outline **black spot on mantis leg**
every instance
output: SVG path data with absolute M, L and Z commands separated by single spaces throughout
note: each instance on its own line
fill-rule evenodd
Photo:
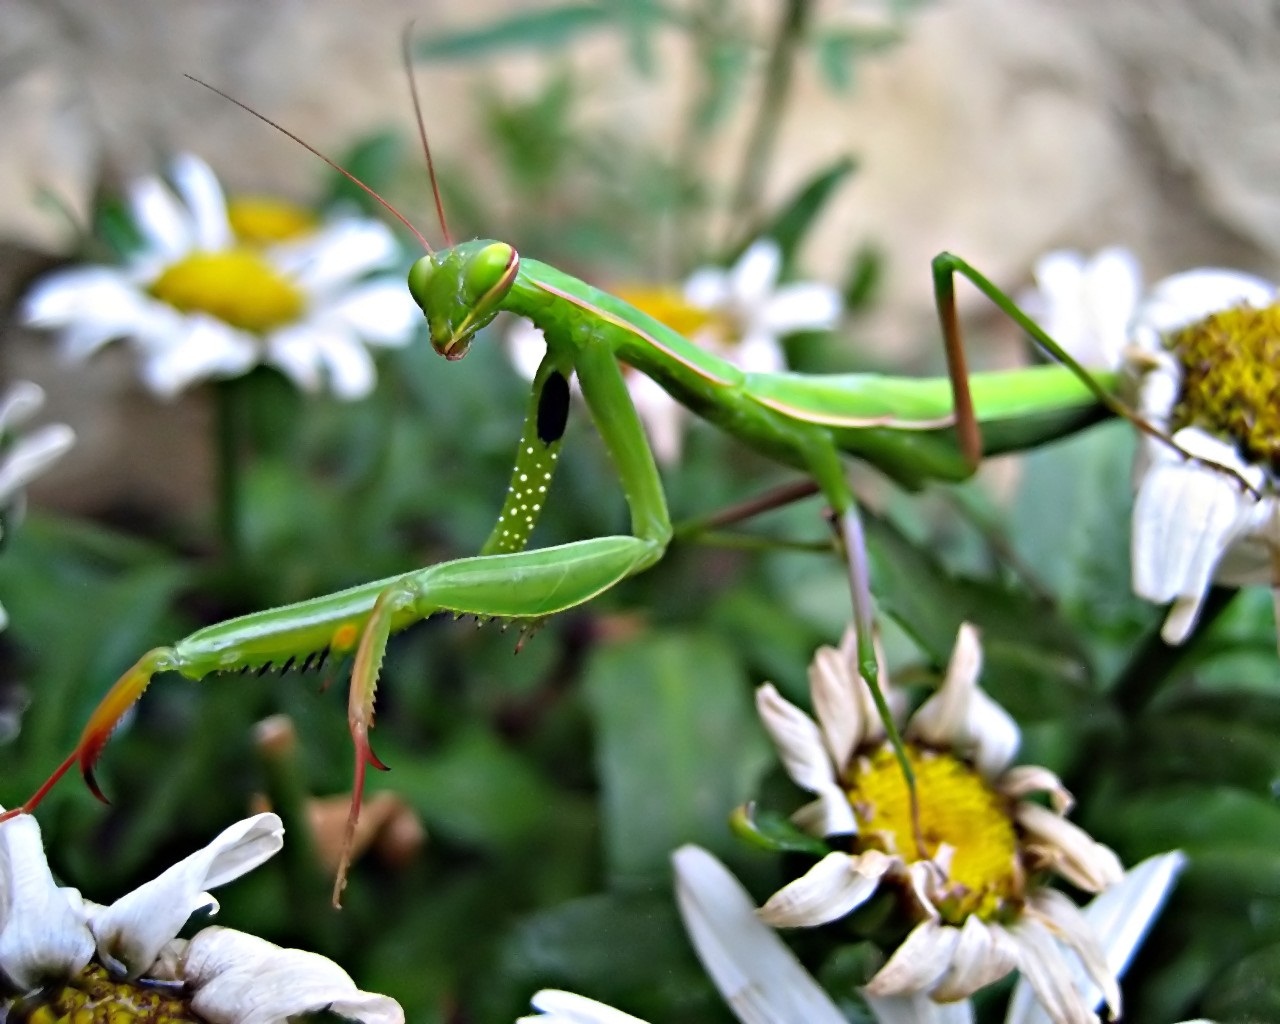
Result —
M 538 402 L 536 421 L 537 438 L 545 445 L 561 440 L 567 424 L 570 394 L 567 379 L 558 371 L 552 371 L 543 386 Z

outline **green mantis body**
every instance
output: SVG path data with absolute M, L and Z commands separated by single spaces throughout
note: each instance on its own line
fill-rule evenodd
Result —
M 174 671 L 195 681 L 216 673 L 313 666 L 331 655 L 354 654 L 348 719 L 356 748 L 353 825 L 368 764 L 381 767 L 368 742 L 379 670 L 389 635 L 439 612 L 532 621 L 579 605 L 660 560 L 673 534 L 661 481 L 624 381 L 623 363 L 653 378 L 678 401 L 751 447 L 811 475 L 830 506 L 849 555 L 856 617 L 861 617 L 860 669 L 875 686 L 869 610 L 858 598 L 867 591 L 857 516 L 841 456 L 854 454 L 910 487 L 932 480 L 961 481 L 973 472 L 981 452 L 979 429 L 991 453 L 1032 447 L 1096 421 L 1110 404 L 1114 379 L 1091 380 L 1078 369 L 1055 366 L 969 376 L 964 368 L 951 291 L 954 273 L 963 274 L 1049 347 L 1057 349 L 1001 292 L 965 263 L 945 253 L 934 261 L 935 284 L 950 358 L 950 378 L 920 379 L 864 375 L 749 374 L 693 344 L 628 304 L 495 241 L 471 241 L 424 256 L 409 273 L 409 287 L 425 313 L 433 346 L 449 360 L 461 359 L 477 332 L 503 310 L 530 318 L 544 333 L 548 351 L 535 377 L 510 486 L 496 526 L 479 555 L 440 563 L 325 596 L 207 626 L 172 645 L 149 651 L 118 681 L 93 714 L 75 750 L 28 803 L 14 812 L 32 809 L 61 775 L 77 761 L 94 791 L 92 768 L 118 719 L 159 672 Z M 622 485 L 632 531 L 532 551 L 525 548 L 549 492 L 568 412 L 570 374 L 575 376 Z

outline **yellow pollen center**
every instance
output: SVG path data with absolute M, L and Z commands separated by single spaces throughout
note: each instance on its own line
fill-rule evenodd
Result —
M 113 981 L 103 967 L 91 963 L 74 978 L 59 986 L 51 986 L 33 995 L 9 1001 L 0 1000 L 0 1018 L 11 1024 L 162 1024 L 201 1024 L 202 1020 L 167 986 Z
M 702 331 L 713 330 L 718 340 L 727 343 L 736 339 L 732 323 L 722 315 L 691 305 L 678 290 L 666 287 L 652 286 L 648 287 L 624 287 L 614 289 L 613 293 L 636 308 L 652 317 L 687 339 L 692 339 Z
M 271 197 L 246 196 L 230 199 L 227 204 L 227 214 L 233 233 L 240 244 L 252 247 L 261 247 L 296 240 L 316 231 L 317 219 L 311 211 L 301 206 Z
M 956 925 L 974 913 L 985 921 L 1001 916 L 1022 893 L 1017 838 L 1007 799 L 994 791 L 969 764 L 949 754 L 909 746 L 907 754 L 916 776 L 921 835 L 927 857 L 946 866 L 945 895 L 937 906 L 944 919 Z M 860 852 L 873 848 L 900 856 L 909 863 L 921 860 L 913 829 L 908 791 L 894 752 L 887 746 L 855 759 L 845 780 L 860 830 L 854 847 Z
M 149 290 L 151 295 L 185 313 L 204 312 L 242 330 L 262 333 L 298 319 L 305 306 L 305 295 L 259 254 L 248 248 L 237 248 L 216 252 L 193 252 L 165 269 Z
M 1221 311 L 1167 336 L 1166 344 L 1182 366 L 1182 390 L 1173 412 L 1174 430 L 1193 425 L 1237 445 L 1243 457 L 1253 462 L 1269 465 L 1273 472 L 1280 471 L 1280 404 L 1275 399 L 1280 390 L 1280 303 L 1260 309 L 1242 306 Z

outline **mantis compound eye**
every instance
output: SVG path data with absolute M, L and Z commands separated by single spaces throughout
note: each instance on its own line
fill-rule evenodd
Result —
M 465 292 L 477 303 L 498 301 L 502 294 L 494 294 L 500 289 L 503 294 L 514 278 L 517 261 L 517 257 L 513 247 L 503 242 L 493 242 L 483 248 L 469 259 L 464 275 Z
M 420 258 L 411 267 L 408 274 L 408 287 L 412 296 L 419 306 L 425 310 L 427 302 L 427 290 L 437 268 L 437 264 L 432 256 L 428 255 Z

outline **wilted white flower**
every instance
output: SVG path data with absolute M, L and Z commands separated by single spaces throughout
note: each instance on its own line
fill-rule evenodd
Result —
M 745 1024 L 845 1024 L 846 1017 L 775 932 L 761 921 L 755 904 L 740 883 L 713 855 L 696 846 L 683 846 L 673 854 L 677 902 L 689 939 L 706 971 L 737 1018 Z M 1160 909 L 1184 863 L 1183 855 L 1176 852 L 1152 857 L 1128 872 L 1122 881 L 1094 899 L 1081 913 L 1090 928 L 1098 935 L 1109 970 L 1121 976 Z M 878 1024 L 972 1024 L 975 1015 L 968 999 L 939 1004 L 920 992 L 911 995 L 866 997 Z M 520 1018 L 518 1024 L 644 1024 L 639 1019 L 591 999 L 558 990 L 543 990 L 531 1000 L 540 1014 Z M 1043 1009 L 1025 977 L 1015 987 L 1005 1024 L 1051 1024 L 1055 1019 Z M 1070 972 L 1080 1008 L 1086 1013 L 1099 1004 L 1101 993 L 1079 969 Z M 1074 967 L 1076 961 L 1062 949 L 1065 960 Z
M 819 648 L 808 674 L 817 723 L 767 684 L 758 691 L 756 705 L 791 778 L 819 798 L 796 814 L 797 823 L 839 847 L 771 897 L 760 910 L 765 922 L 780 927 L 819 925 L 847 915 L 889 882 L 899 884 L 919 922 L 865 989 L 870 997 L 926 995 L 941 1003 L 960 999 L 1018 968 L 1056 1024 L 1092 1019 L 1072 983 L 1072 958 L 1064 955 L 1060 941 L 1074 951 L 1114 1014 L 1119 1012 L 1119 986 L 1095 933 L 1067 897 L 1038 881 L 1055 872 L 1083 890 L 1097 892 L 1121 880 L 1124 872 L 1115 854 L 1064 818 L 1072 799 L 1053 772 L 1039 766 L 1010 766 L 1021 738 L 1014 720 L 977 685 L 982 655 L 975 629 L 963 625 L 943 685 L 908 721 L 904 733 L 918 793 L 918 830 L 902 774 L 866 685 L 854 670 L 856 641 L 850 630 L 841 648 Z M 1051 808 L 1022 798 L 1037 792 L 1048 794 Z
M 687 845 L 673 854 L 679 908 L 691 941 L 706 970 L 739 1019 L 747 1024 L 843 1024 L 846 1018 L 775 933 L 761 922 L 753 900 L 728 870 L 706 850 Z M 1167 896 L 1186 858 L 1176 852 L 1152 857 L 1132 869 L 1123 880 L 1085 906 L 1082 917 L 1099 937 L 1108 967 L 1116 976 L 1122 974 Z M 896 996 L 866 996 L 878 1024 L 973 1024 L 973 1006 L 965 999 L 940 1004 L 922 993 Z M 1023 977 L 1015 988 L 1005 1024 L 1050 1024 L 1054 1020 L 1039 1003 L 1031 985 Z M 1084 1012 L 1096 1007 L 1102 996 L 1081 970 L 1071 973 Z M 1064 957 L 1074 967 L 1074 957 Z
M 1139 297 L 1137 264 L 1125 250 L 1108 249 L 1089 260 L 1070 252 L 1049 253 L 1036 264 L 1038 292 L 1030 297 L 1029 310 L 1047 331 L 1086 366 L 1127 371 L 1137 383 L 1137 414 L 1173 439 L 1175 447 L 1144 433 L 1135 474 L 1136 496 L 1132 532 L 1133 589 L 1139 596 L 1156 603 L 1172 603 L 1161 634 L 1170 645 L 1180 643 L 1192 632 L 1210 585 L 1272 584 L 1280 617 L 1280 507 L 1276 494 L 1276 473 L 1280 463 L 1280 410 L 1273 397 L 1280 392 L 1280 320 L 1274 283 L 1237 271 L 1203 268 L 1165 278 Z
M 774 240 L 762 237 L 747 248 L 732 268 L 704 267 L 693 272 L 681 289 L 666 287 L 613 287 L 610 292 L 689 340 L 749 373 L 775 373 L 787 367 L 781 340 L 796 331 L 833 329 L 841 316 L 842 302 L 836 289 L 819 282 L 778 283 L 783 254 Z M 627 367 L 627 386 L 658 461 L 669 466 L 680 458 L 686 410 L 652 379 Z M 508 330 L 506 341 L 513 363 L 525 377 L 532 379 L 546 350 L 541 331 L 525 319 L 517 319 Z
M 174 938 L 194 912 L 219 908 L 208 889 L 228 883 L 270 858 L 283 845 L 283 826 L 278 816 L 265 812 L 226 828 L 213 842 L 107 907 L 84 900 L 77 890 L 58 886 L 46 862 L 37 821 L 25 813 L 0 823 L 0 997 L 0 1015 L 50 1006 L 55 1017 L 76 1018 L 76 1010 L 89 1005 L 146 1006 L 159 1018 L 189 1019 L 192 1012 L 213 1024 L 284 1024 L 289 1017 L 326 1008 L 366 1024 L 403 1024 L 404 1014 L 394 999 L 358 990 L 348 975 L 332 961 L 312 953 L 281 948 L 256 937 L 224 928 L 205 928 L 189 941 Z M 182 988 L 171 993 L 155 985 L 134 984 L 140 979 L 182 982 Z
M 1134 591 L 1155 603 L 1173 602 L 1161 634 L 1168 643 L 1179 643 L 1190 634 L 1211 583 L 1231 585 L 1270 584 L 1280 600 L 1280 505 L 1275 490 L 1280 458 L 1280 310 L 1274 284 L 1236 271 L 1202 269 L 1176 275 L 1156 284 L 1139 310 L 1131 331 L 1130 363 L 1141 375 L 1138 412 L 1153 425 L 1171 434 L 1178 450 L 1144 435 L 1138 469 L 1132 545 Z
M 20 381 L 11 386 L 0 398 L 0 545 L 5 540 L 5 530 L 11 530 L 23 511 L 25 487 L 71 448 L 75 440 L 74 430 L 64 424 L 49 424 L 23 432 L 19 431 L 44 405 L 44 391 L 37 385 L 28 381 Z M 8 625 L 8 615 L 0 604 L 0 631 Z
M 262 362 L 280 369 L 300 388 L 311 393 L 329 387 L 338 398 L 357 399 L 370 393 L 376 376 L 366 344 L 397 347 L 409 342 L 420 313 L 400 278 L 367 276 L 398 261 L 401 253 L 388 227 L 367 218 L 345 217 L 320 226 L 305 212 L 274 201 L 246 200 L 227 202 L 212 170 L 197 157 L 185 153 L 174 160 L 170 174 L 178 195 L 156 177 L 133 183 L 129 205 L 143 244 L 122 266 L 87 265 L 55 272 L 40 280 L 24 298 L 19 315 L 28 325 L 60 331 L 64 356 L 81 361 L 114 338 L 128 339 L 140 358 L 142 379 L 155 394 L 169 399 L 201 379 L 237 377 Z

